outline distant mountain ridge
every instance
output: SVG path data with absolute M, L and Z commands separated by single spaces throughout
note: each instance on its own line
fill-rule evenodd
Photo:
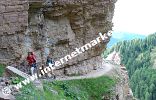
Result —
M 130 40 L 138 38 L 143 39 L 147 37 L 144 35 L 137 34 L 135 33 L 121 32 L 113 32 L 112 39 L 111 37 L 110 41 L 107 46 L 109 49 L 111 47 L 118 42 L 120 42 L 124 40 Z

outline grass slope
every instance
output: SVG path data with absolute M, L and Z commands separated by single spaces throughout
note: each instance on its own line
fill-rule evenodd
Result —
M 22 87 L 21 93 L 16 96 L 17 100 L 101 100 L 102 96 L 105 95 L 109 96 L 113 94 L 112 90 L 111 90 L 112 88 L 115 84 L 116 83 L 114 79 L 111 78 L 106 76 L 101 76 L 103 77 L 88 79 L 75 80 L 65 81 L 59 81 L 47 82 L 43 82 L 44 84 L 43 83 L 44 88 L 44 92 L 38 90 L 31 84 L 23 88 Z
M 5 69 L 4 65 L 0 64 L 0 78 L 2 76 L 5 70 Z

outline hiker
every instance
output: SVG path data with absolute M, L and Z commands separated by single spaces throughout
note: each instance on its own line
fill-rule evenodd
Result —
M 51 55 L 50 53 L 47 57 L 46 65 L 50 67 L 52 70 L 52 75 L 54 75 L 54 80 L 56 78 L 55 74 L 53 72 L 54 67 L 55 63 L 51 56 Z
M 54 66 L 54 62 L 52 58 L 51 59 L 51 55 L 50 53 L 47 57 L 46 65 L 50 67 L 53 67 Z
M 36 67 L 36 58 L 34 54 L 32 53 L 34 52 L 28 52 L 27 61 L 29 65 L 31 68 L 30 67 L 31 73 L 32 76 L 34 74 L 34 70 Z

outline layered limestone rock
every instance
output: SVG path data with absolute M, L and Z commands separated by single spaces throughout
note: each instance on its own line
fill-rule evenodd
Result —
M 58 60 L 63 57 L 75 50 L 75 48 L 79 48 L 99 36 L 98 32 L 106 33 L 110 30 L 112 30 L 112 19 L 114 11 L 114 8 L 116 0 L 30 0 L 29 3 L 25 0 L 1 0 L 0 5 L 5 5 L 0 8 L 1 13 L 4 17 L 0 18 L 5 24 L 1 25 L 3 30 L 0 31 L 1 38 L 0 41 L 0 63 L 7 63 L 17 61 L 25 58 L 29 49 L 33 50 L 37 56 L 37 61 L 40 62 L 45 63 L 46 57 L 51 52 L 54 60 Z M 66 64 L 58 68 L 61 69 L 55 72 L 58 74 L 69 74 L 67 75 L 76 74 L 82 74 L 87 72 L 95 68 L 95 67 L 102 66 L 101 59 L 100 55 L 105 48 L 108 41 L 107 42 L 99 44 L 95 47 L 94 47 L 82 54 L 75 58 L 71 60 Z M 12 26 L 16 26 L 15 28 Z
M 21 49 L 22 51 L 21 45 L 23 41 L 24 37 L 24 33 L 28 24 L 28 2 L 25 0 L 0 0 L 0 63 L 7 63 L 12 60 L 14 60 L 21 57 Z

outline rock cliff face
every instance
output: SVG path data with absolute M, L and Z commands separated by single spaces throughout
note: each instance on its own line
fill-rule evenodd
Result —
M 16 62 L 18 63 L 19 60 L 24 60 L 29 50 L 32 49 L 35 53 L 37 57 L 37 62 L 45 63 L 45 60 L 48 54 L 51 53 L 54 60 L 58 60 L 63 57 L 69 54 L 77 48 L 82 46 L 99 36 L 98 32 L 106 33 L 111 30 L 113 25 L 112 23 L 112 19 L 114 11 L 114 5 L 117 0 L 28 0 L 0 0 L 0 59 L 0 63 L 8 64 L 9 65 Z M 64 74 L 69 75 L 83 74 L 89 72 L 97 67 L 102 66 L 103 59 L 99 56 L 105 48 L 108 41 L 107 42 L 99 44 L 95 47 L 94 47 L 82 54 L 75 58 L 71 60 L 66 64 L 60 67 L 56 72 L 59 76 Z M 133 96 L 129 87 L 128 82 L 128 77 L 127 72 L 123 69 L 119 69 L 116 75 L 120 77 L 119 81 L 114 88 L 115 95 L 113 96 L 113 100 L 132 100 Z M 111 72 L 113 73 L 109 73 L 109 75 L 113 75 L 115 71 Z
M 25 30 L 28 25 L 28 2 L 23 0 L 0 0 L 0 63 L 5 63 L 9 62 L 9 61 L 20 57 L 21 46 L 24 38 L 24 34 Z
M 0 63 L 8 64 L 22 59 L 26 56 L 29 49 L 33 50 L 37 56 L 38 62 L 45 62 L 45 57 L 51 52 L 55 61 L 69 54 L 77 48 L 82 46 L 87 43 L 99 36 L 98 34 L 99 32 L 106 33 L 111 30 L 113 25 L 112 23 L 112 19 L 114 11 L 114 5 L 117 0 L 28 0 L 30 1 L 24 0 L 0 0 L 0 21 L 3 22 L 0 27 Z M 58 74 L 69 74 L 67 75 L 76 74 L 82 74 L 87 72 L 97 67 L 102 65 L 100 56 L 101 52 L 105 49 L 107 42 L 99 44 L 95 47 L 73 59 L 63 66 L 58 70 Z
M 104 61 L 104 65 L 103 63 L 104 66 L 105 62 L 110 64 L 110 68 L 112 65 L 112 70 L 107 73 L 107 75 L 112 77 L 116 78 L 116 84 L 113 90 L 114 94 L 113 92 L 114 95 L 113 95 L 111 100 L 135 100 L 135 99 L 133 95 L 132 91 L 129 85 L 129 80 L 128 71 L 127 71 L 125 66 L 121 63 L 121 56 L 119 52 L 113 51 L 114 52 L 110 53 Z
M 120 66 L 121 70 L 120 68 L 118 74 L 121 74 L 119 76 L 120 80 L 118 82 L 115 87 L 116 98 L 119 98 L 116 100 L 135 100 L 131 89 L 129 85 L 129 80 L 128 73 L 125 66 L 123 67 L 124 66 Z

